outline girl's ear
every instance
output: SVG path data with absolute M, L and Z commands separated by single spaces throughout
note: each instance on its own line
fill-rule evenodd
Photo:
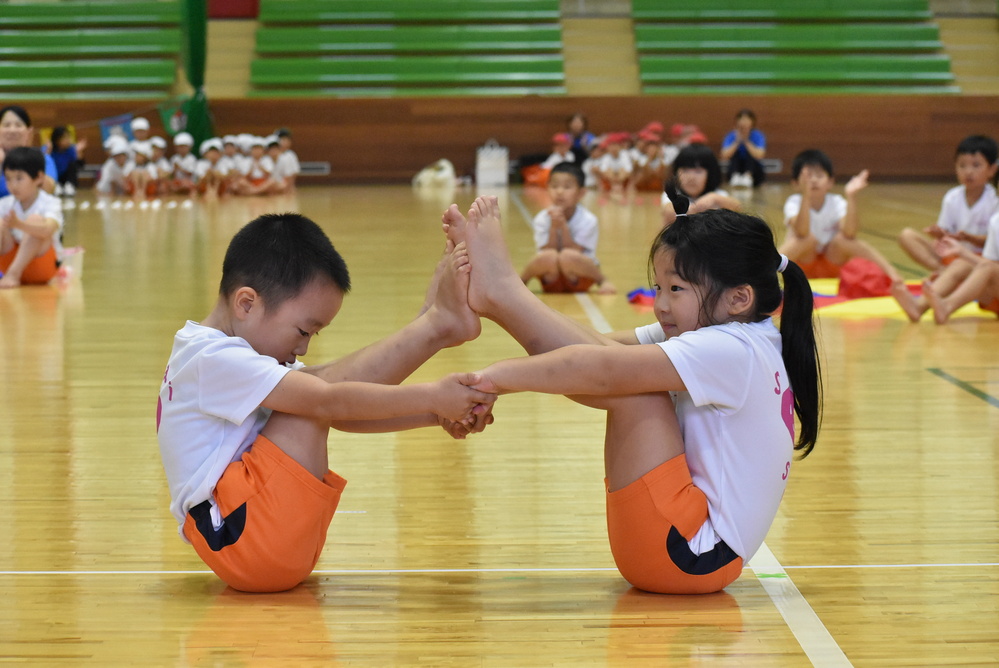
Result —
M 752 315 L 755 304 L 755 290 L 748 284 L 745 284 L 728 289 L 725 297 L 729 314 L 736 317 L 742 317 Z

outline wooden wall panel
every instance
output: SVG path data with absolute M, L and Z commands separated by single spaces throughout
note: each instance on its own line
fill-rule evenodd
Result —
M 795 153 L 814 146 L 829 153 L 840 176 L 868 167 L 876 180 L 933 180 L 953 178 L 953 154 L 958 140 L 973 132 L 999 136 L 999 96 L 859 96 L 651 97 L 630 97 L 314 99 L 251 100 L 222 98 L 211 102 L 218 133 L 268 133 L 283 125 L 294 130 L 296 150 L 303 161 L 330 161 L 332 174 L 324 181 L 334 183 L 404 182 L 422 167 L 444 156 L 452 161 L 461 175 L 473 172 L 475 148 L 491 137 L 510 148 L 512 157 L 548 151 L 550 135 L 563 129 L 566 117 L 579 109 L 588 115 L 592 131 L 636 130 L 649 121 L 698 123 L 716 147 L 729 128 L 736 110 L 745 105 L 755 110 L 769 142 L 769 156 L 783 159 L 786 172 Z M 147 106 L 137 101 L 105 102 L 29 102 L 28 106 L 37 127 L 74 122 L 96 147 L 99 139 L 97 119 Z M 158 130 L 156 112 L 146 114 Z M 91 150 L 87 161 L 96 162 L 98 152 Z

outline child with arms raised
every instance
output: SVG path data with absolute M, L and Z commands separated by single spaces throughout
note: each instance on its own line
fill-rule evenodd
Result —
M 550 207 L 538 213 L 532 222 L 537 253 L 520 274 L 525 285 L 533 278 L 538 278 L 545 292 L 585 292 L 594 284 L 599 285 L 598 292 L 602 294 L 613 294 L 615 289 L 602 274 L 595 252 L 599 233 L 598 219 L 580 203 L 586 194 L 584 173 L 575 163 L 565 162 L 554 165 L 548 180 L 547 189 L 553 203 Z
M 970 251 L 980 254 L 984 245 L 990 218 L 999 208 L 999 199 L 994 184 L 998 170 L 999 147 L 993 138 L 974 134 L 962 140 L 957 148 L 955 158 L 955 172 L 960 185 L 949 190 L 944 196 L 937 223 L 924 229 L 921 233 L 911 228 L 905 228 L 900 235 L 899 242 L 904 251 L 918 263 L 934 272 L 939 271 L 954 254 L 948 245 L 942 249 L 939 243 L 944 238 L 954 238 Z
M 440 263 L 430 305 L 411 323 L 393 335 L 344 358 L 319 367 L 306 367 L 295 360 L 306 353 L 313 337 L 336 317 L 350 284 L 345 263 L 316 223 L 297 214 L 264 214 L 236 233 L 225 255 L 217 304 L 201 323 L 189 322 L 177 334 L 158 398 L 157 435 L 172 498 L 171 509 L 182 535 L 219 577 L 236 590 L 263 592 L 291 589 L 311 573 L 319 557 L 345 481 L 328 469 L 328 429 L 375 432 L 441 425 L 457 438 L 484 425 L 493 396 L 470 388 L 478 379 L 474 374 L 454 375 L 437 382 L 399 386 L 400 382 L 442 348 L 476 337 L 480 325 L 465 300 L 468 272 L 465 248 L 454 249 Z
M 770 229 L 763 220 L 721 209 L 679 218 L 660 232 L 652 247 L 649 261 L 656 281 L 655 324 L 620 337 L 632 346 L 595 333 L 547 307 L 520 282 L 509 263 L 499 223 L 496 199 L 478 199 L 465 220 L 453 205 L 443 217 L 450 239 L 467 242 L 472 268 L 468 305 L 506 329 L 532 357 L 497 362 L 481 372 L 480 390 L 497 392 L 532 391 L 569 395 L 578 402 L 607 411 L 604 451 L 608 527 L 612 552 L 622 575 L 635 587 L 659 593 L 702 593 L 718 591 L 735 580 L 764 539 L 782 498 L 795 449 L 806 456 L 816 442 L 821 402 L 819 368 L 812 322 L 812 293 L 801 270 L 777 252 Z M 779 331 L 770 315 L 782 306 L 781 271 L 784 281 L 782 320 Z M 679 196 L 673 206 L 683 215 L 688 201 Z M 795 413 L 802 429 L 795 440 Z
M 844 189 L 845 196 L 829 193 L 834 183 L 832 163 L 828 156 L 819 150 L 809 149 L 798 154 L 792 165 L 792 177 L 800 192 L 790 196 L 783 207 L 787 232 L 779 251 L 801 266 L 806 275 L 813 278 L 838 278 L 840 267 L 852 258 L 859 257 L 874 263 L 890 278 L 893 289 L 904 288 L 903 278 L 886 258 L 869 244 L 857 238 L 859 231 L 859 218 L 856 194 L 868 185 L 868 171 L 864 170 L 849 181 Z
M 7 151 L 3 163 L 3 172 L 10 194 L 0 199 L 0 273 L 0 288 L 13 288 L 25 284 L 45 284 L 56 275 L 62 250 L 59 238 L 64 223 L 60 199 L 42 190 L 45 180 L 45 157 L 39 150 L 27 147 L 19 147 Z

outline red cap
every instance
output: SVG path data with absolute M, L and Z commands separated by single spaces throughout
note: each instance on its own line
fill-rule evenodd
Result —
M 552 143 L 557 144 L 572 144 L 573 142 L 571 134 L 562 132 L 564 133 L 556 133 L 552 138 Z
M 708 140 L 705 134 L 698 130 L 692 133 L 688 138 L 689 143 L 696 143 L 707 144 Z

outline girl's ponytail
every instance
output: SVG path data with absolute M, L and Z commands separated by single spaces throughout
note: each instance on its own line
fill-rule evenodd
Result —
M 794 395 L 794 410 L 800 422 L 800 430 L 795 447 L 802 459 L 810 453 L 816 442 L 822 411 L 822 388 L 821 371 L 813 320 L 813 296 L 810 285 L 802 269 L 793 262 L 788 262 L 783 272 L 784 286 L 784 297 L 780 320 L 780 330 L 782 341 L 782 355 Z

